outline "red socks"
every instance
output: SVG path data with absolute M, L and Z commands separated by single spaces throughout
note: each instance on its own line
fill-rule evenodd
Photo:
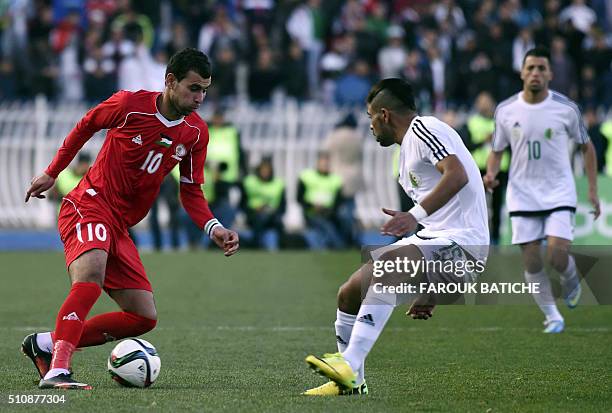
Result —
M 84 327 L 78 346 L 83 347 L 99 345 L 111 341 L 129 337 L 135 337 L 143 334 L 153 329 L 156 325 L 157 321 L 152 319 L 146 318 L 136 314 L 127 312 L 114 312 L 97 315 L 86 321 Z
M 90 282 L 78 282 L 73 285 L 58 314 L 56 321 L 56 330 L 51 334 L 54 345 L 51 369 L 69 369 L 71 357 L 76 347 L 84 347 L 98 345 L 122 338 L 139 336 L 153 329 L 158 321 L 127 312 L 117 312 L 101 314 L 84 321 L 93 306 L 101 294 L 101 289 L 98 284 Z
M 70 366 L 70 360 L 73 352 L 79 342 L 83 329 L 84 322 L 89 312 L 97 300 L 101 293 L 101 288 L 98 284 L 91 282 L 78 282 L 73 284 L 69 293 L 58 313 L 54 338 L 55 342 L 54 347 L 54 353 L 51 365 L 51 369 L 55 368 L 68 369 Z

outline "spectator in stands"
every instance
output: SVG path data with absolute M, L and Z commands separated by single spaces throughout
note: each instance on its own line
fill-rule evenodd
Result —
M 142 13 L 139 13 L 132 7 L 131 0 L 117 0 L 117 10 L 114 18 L 111 23 L 111 30 L 115 30 L 126 29 L 126 26 L 135 25 L 139 27 L 139 31 L 142 37 L 142 42 L 146 48 L 150 50 L 154 44 L 155 36 L 155 30 L 150 18 L 146 15 Z
M 585 0 L 572 0 L 571 5 L 570 5 L 562 10 L 560 16 L 560 22 L 571 21 L 572 25 L 585 34 L 589 32 L 591 27 L 596 21 L 597 17 L 594 11 L 589 7 L 587 5 Z
M 226 106 L 232 104 L 237 92 L 236 88 L 237 78 L 237 68 L 239 64 L 237 56 L 234 47 L 219 47 L 215 48 L 215 81 L 208 90 L 207 97 L 216 101 L 219 105 Z
M 308 74 L 306 68 L 306 62 L 302 48 L 296 41 L 292 41 L 282 66 L 282 76 L 284 89 L 288 96 L 295 98 L 300 102 L 308 98 Z
M 291 38 L 299 43 L 306 56 L 306 65 L 308 77 L 309 96 L 317 96 L 319 85 L 319 78 L 318 65 L 323 49 L 324 25 L 324 17 L 321 11 L 321 0 L 306 0 L 291 13 L 286 23 L 286 28 L 287 32 Z
M 120 89 L 129 91 L 148 90 L 159 90 L 160 84 L 158 79 L 153 79 L 154 74 L 156 74 L 155 67 L 155 62 L 149 49 L 144 42 L 142 31 L 140 26 L 134 23 L 129 23 L 123 28 L 126 32 L 126 38 L 130 40 L 134 46 L 132 54 L 123 58 L 119 66 L 118 73 L 118 84 Z
M 32 68 L 30 87 L 33 96 L 40 94 L 51 100 L 55 99 L 57 95 L 57 81 L 59 74 L 59 69 L 57 56 L 55 55 L 48 42 L 42 39 L 38 39 L 30 44 L 30 60 L 36 63 Z
M 393 25 L 388 28 L 386 32 L 387 40 L 387 44 L 378 51 L 378 65 L 381 78 L 398 77 L 405 61 L 406 55 L 406 51 L 403 44 L 404 31 L 399 25 Z
M 485 91 L 493 95 L 495 94 L 498 87 L 497 80 L 497 74 L 489 55 L 484 51 L 476 54 L 470 63 L 469 70 L 470 70 L 468 80 L 468 97 L 470 102 L 472 102 L 480 92 Z
M 338 209 L 338 221 L 344 240 L 347 245 L 359 246 L 360 231 L 356 216 L 356 206 L 355 195 L 364 188 L 363 173 L 363 145 L 362 138 L 357 129 L 357 122 L 353 113 L 348 113 L 335 127 L 326 138 L 323 145 L 324 150 L 329 154 L 331 174 L 336 174 L 342 178 L 342 199 Z
M 354 55 L 354 36 L 339 35 L 332 40 L 330 49 L 323 54 L 320 63 L 321 76 L 323 80 L 321 90 L 321 99 L 324 104 L 333 104 L 337 80 L 345 71 Z
M 348 72 L 340 77 L 336 82 L 335 101 L 339 106 L 356 106 L 363 103 L 373 82 L 370 76 L 370 68 L 367 62 L 363 60 L 356 60 L 351 66 Z
M 423 59 L 422 53 L 417 49 L 412 49 L 406 57 L 405 63 L 401 73 L 403 78 L 407 80 L 413 85 L 415 96 L 420 103 L 421 107 L 420 109 L 426 111 L 430 110 L 432 103 L 432 97 L 433 93 L 432 86 L 431 72 L 428 67 L 425 59 Z
M 78 8 L 71 8 L 62 20 L 51 32 L 51 44 L 54 52 L 58 57 L 58 68 L 59 72 L 57 77 L 59 94 L 60 99 L 65 101 L 76 102 L 82 100 L 84 96 L 83 91 L 83 78 L 79 58 L 79 51 L 82 34 L 81 23 L 81 10 Z
M 531 29 L 526 27 L 526 28 L 521 29 L 518 35 L 514 40 L 513 45 L 513 63 L 512 65 L 515 72 L 520 73 L 522 65 L 523 59 L 527 51 L 532 49 L 535 47 L 535 43 L 533 39 L 533 35 Z
M 16 77 L 13 64 L 11 60 L 0 56 L 0 101 L 10 101 L 14 100 L 18 97 L 16 87 Z
M 563 94 L 573 99 L 576 99 L 577 94 L 575 70 L 575 66 L 571 58 L 566 52 L 566 44 L 565 39 L 561 36 L 558 35 L 553 38 L 551 46 L 551 67 L 554 71 L 554 76 L 550 83 L 550 88 Z
M 431 47 L 427 49 L 428 65 L 430 72 L 430 77 L 432 80 L 432 91 L 433 95 L 432 108 L 433 112 L 442 112 L 446 107 L 446 88 L 448 83 L 447 78 L 448 77 L 446 64 L 442 57 L 438 48 L 436 47 Z
M 388 14 L 387 5 L 383 2 L 377 1 L 369 3 L 369 11 L 365 20 L 365 28 L 367 32 L 376 37 L 377 42 L 381 44 L 385 41 L 390 24 Z
M 459 5 L 455 4 L 455 0 L 442 0 L 435 6 L 434 11 L 434 16 L 438 23 L 438 24 L 442 24 L 444 22 L 449 22 L 452 26 L 454 31 L 456 32 L 460 31 L 466 26 L 466 22 L 463 11 Z
M 601 86 L 598 84 L 595 71 L 593 67 L 589 65 L 587 65 L 582 68 L 580 81 L 579 96 L 579 101 L 581 106 L 584 107 L 597 106 L 598 96 L 601 90 L 599 90 Z
M 310 249 L 317 249 L 328 248 L 337 249 L 345 247 L 337 222 L 337 214 L 341 201 L 342 181 L 341 177 L 331 172 L 329 154 L 321 151 L 317 159 L 316 169 L 309 169 L 302 172 L 299 179 L 297 200 L 301 205 L 306 224 L 305 237 Z
M 247 223 L 253 232 L 252 242 L 254 247 L 273 251 L 278 250 L 282 236 L 284 232 L 282 218 L 286 210 L 285 184 L 283 180 L 275 176 L 271 157 L 264 157 L 256 168 L 255 173 L 247 176 L 243 182 L 242 209 L 246 212 Z
M 250 99 L 255 103 L 260 104 L 267 104 L 271 102 L 272 93 L 281 82 L 281 77 L 280 72 L 277 68 L 272 51 L 267 48 L 259 50 L 257 61 L 256 65 L 250 70 L 248 81 L 248 90 Z
M 229 16 L 226 7 L 220 6 L 215 10 L 214 20 L 204 24 L 200 30 L 198 40 L 198 48 L 210 56 L 215 62 L 218 57 L 220 50 L 230 49 L 236 57 L 240 56 L 240 44 L 241 38 L 239 30 Z
M 98 103 L 110 97 L 117 89 L 116 69 L 115 62 L 109 57 L 105 57 L 101 46 L 92 46 L 87 55 L 83 63 L 84 79 L 85 99 L 91 103 Z
M 172 56 L 177 52 L 183 49 L 188 47 L 192 47 L 191 42 L 189 36 L 188 30 L 185 25 L 182 21 L 175 21 L 172 25 L 171 35 L 169 43 L 166 46 L 166 52 L 167 56 Z

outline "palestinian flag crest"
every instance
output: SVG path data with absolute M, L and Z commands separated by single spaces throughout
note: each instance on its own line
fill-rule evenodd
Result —
M 172 144 L 172 138 L 164 134 L 160 134 L 160 140 L 159 140 L 155 142 L 156 144 L 167 148 L 171 146 Z

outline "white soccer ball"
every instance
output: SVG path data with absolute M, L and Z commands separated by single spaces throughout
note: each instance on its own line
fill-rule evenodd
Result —
M 153 345 L 145 340 L 137 338 L 130 338 L 122 341 L 114 347 L 110 355 L 107 363 L 109 372 L 114 380 L 120 384 L 127 387 L 136 387 L 143 388 L 148 387 L 155 382 L 159 374 L 161 365 L 161 361 L 156 349 Z

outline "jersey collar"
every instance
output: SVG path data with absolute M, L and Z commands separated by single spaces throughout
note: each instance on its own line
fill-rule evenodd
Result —
M 533 108 L 537 108 L 542 106 L 546 104 L 551 100 L 552 96 L 552 92 L 548 89 L 548 94 L 546 98 L 540 102 L 535 104 L 529 103 L 524 100 L 524 93 L 523 91 L 519 92 L 518 97 L 518 101 L 522 104 L 527 106 L 528 107 Z
M 155 96 L 154 94 L 154 104 L 156 112 L 155 113 L 156 118 L 165 126 L 169 128 L 176 126 L 180 124 L 184 121 L 184 116 L 172 121 L 165 118 L 159 111 L 157 107 L 157 98 L 160 94 L 156 94 Z

